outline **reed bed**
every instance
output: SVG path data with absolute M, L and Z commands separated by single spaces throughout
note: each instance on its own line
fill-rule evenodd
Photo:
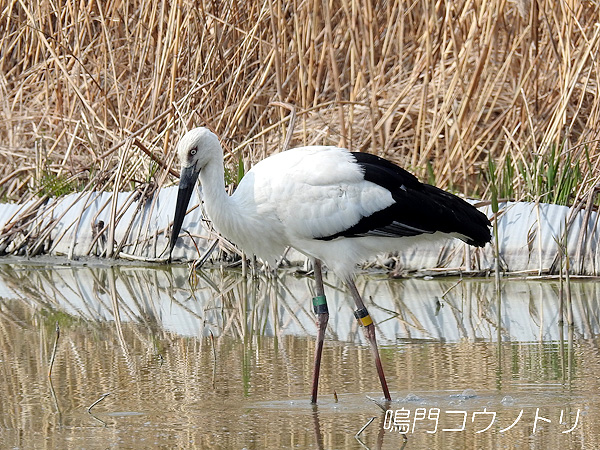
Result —
M 166 2 L 70 0 L 28 2 L 5 0 L 0 9 L 0 159 L 0 188 L 2 197 L 15 201 L 40 190 L 54 194 L 84 187 L 91 178 L 97 187 L 171 180 L 174 142 L 187 126 L 208 125 L 222 137 L 227 151 L 242 152 L 249 164 L 281 148 L 288 129 L 294 124 L 290 144 L 332 143 L 388 156 L 441 186 L 469 194 L 486 195 L 488 159 L 496 161 L 500 177 L 506 174 L 508 161 L 525 173 L 503 181 L 515 197 L 545 196 L 534 176 L 547 174 L 541 166 L 550 162 L 578 164 L 585 174 L 577 187 L 585 189 L 597 182 L 599 115 L 597 58 L 600 42 L 600 6 L 597 2 L 469 0 L 454 2 L 372 2 L 360 0 L 241 2 L 235 0 Z
M 184 0 L 167 2 L 71 0 L 0 1 L 0 199 L 25 203 L 83 190 L 151 192 L 176 180 L 175 142 L 188 127 L 208 125 L 221 137 L 233 175 L 241 162 L 248 168 L 266 155 L 291 146 L 307 144 L 334 144 L 391 158 L 417 174 L 421 179 L 469 196 L 576 204 L 593 208 L 600 179 L 598 68 L 600 3 L 574 0 L 461 0 L 452 2 L 339 0 L 271 1 L 259 2 Z

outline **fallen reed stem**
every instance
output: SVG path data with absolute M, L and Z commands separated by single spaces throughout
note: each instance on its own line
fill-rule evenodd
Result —
M 102 396 L 90 405 L 87 409 L 88 413 L 92 414 L 91 413 L 92 408 L 102 401 L 108 396 L 111 394 L 109 393 L 104 393 L 106 394 L 102 394 Z
M 367 422 L 355 435 L 355 437 L 358 437 L 370 424 L 374 421 L 376 417 L 371 417 Z
M 212 330 L 209 330 L 211 343 L 211 347 L 213 356 L 213 365 L 212 384 L 214 390 L 216 387 L 217 364 L 217 358 L 215 345 L 214 340 L 214 336 Z
M 48 378 L 51 378 L 51 376 L 57 350 L 58 341 L 60 337 L 60 328 L 58 322 L 56 322 L 55 329 L 55 336 L 56 336 L 53 348 L 49 365 L 48 376 Z

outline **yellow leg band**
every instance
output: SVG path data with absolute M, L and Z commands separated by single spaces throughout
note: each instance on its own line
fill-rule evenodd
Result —
M 372 324 L 373 322 L 366 308 L 361 308 L 363 309 L 355 310 L 354 314 L 356 318 L 363 327 L 366 327 Z
M 366 327 L 373 323 L 372 319 L 371 319 L 370 315 L 367 315 L 367 316 L 360 318 L 359 321 L 363 327 Z

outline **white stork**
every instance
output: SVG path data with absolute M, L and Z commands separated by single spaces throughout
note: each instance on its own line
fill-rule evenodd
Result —
M 385 398 L 391 399 L 377 347 L 374 325 L 353 280 L 353 273 L 357 264 L 376 254 L 402 250 L 423 240 L 457 237 L 470 245 L 481 247 L 491 240 L 490 223 L 486 216 L 470 204 L 456 196 L 433 186 L 421 183 L 413 175 L 389 161 L 367 153 L 356 153 L 333 146 L 311 146 L 292 149 L 266 158 L 246 173 L 232 196 L 225 191 L 223 152 L 217 136 L 206 128 L 196 128 L 186 133 L 177 146 L 182 168 L 170 246 L 171 253 L 175 246 L 193 189 L 199 176 L 202 188 L 205 211 L 219 233 L 236 244 L 248 254 L 253 254 L 273 265 L 289 245 L 313 260 L 317 296 L 313 300 L 318 329 L 313 376 L 311 402 L 316 403 L 321 356 L 328 315 L 321 270 L 322 262 L 346 283 L 357 307 L 355 314 L 371 347 Z

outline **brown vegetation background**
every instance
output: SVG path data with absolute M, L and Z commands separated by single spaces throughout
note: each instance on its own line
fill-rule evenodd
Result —
M 308 144 L 339 144 L 357 151 L 368 151 L 393 159 L 425 180 L 470 195 L 489 196 L 490 156 L 499 182 L 509 186 L 508 192 L 520 199 L 546 200 L 546 194 L 534 177 L 547 178 L 545 165 L 556 162 L 567 173 L 578 163 L 582 173 L 573 192 L 580 197 L 598 183 L 599 83 L 600 5 L 593 1 L 563 0 L 494 0 L 424 1 L 310 0 L 300 1 L 181 0 L 150 2 L 139 0 L 0 0 L 0 196 L 5 200 L 21 200 L 46 191 L 55 194 L 75 189 L 110 188 L 130 189 L 141 183 L 154 182 L 160 185 L 176 180 L 177 166 L 173 147 L 188 126 L 210 126 L 221 138 L 232 169 L 242 155 L 247 168 L 265 155 L 289 146 Z

